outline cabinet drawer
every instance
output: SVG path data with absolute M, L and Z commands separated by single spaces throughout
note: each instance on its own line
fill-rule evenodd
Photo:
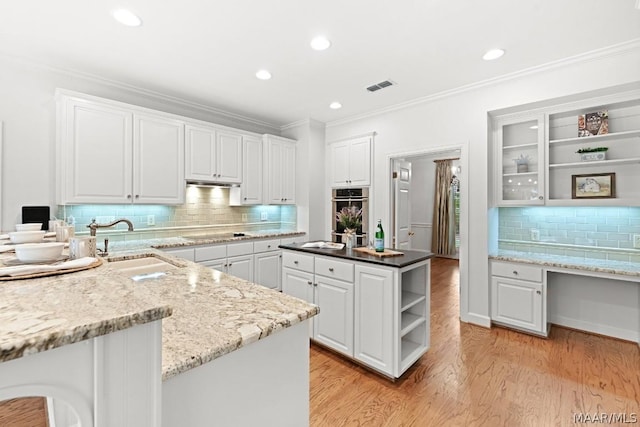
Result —
M 185 249 L 171 249 L 163 250 L 166 252 L 171 255 L 191 261 L 194 261 L 194 249 L 192 248 L 187 248 Z
M 253 242 L 245 242 L 232 244 L 227 245 L 227 255 L 229 257 L 242 255 L 253 254 Z
M 281 238 L 280 243 L 280 244 L 285 245 L 296 243 L 303 243 L 305 240 L 305 234 L 300 236 Z
M 272 239 L 268 240 L 258 241 L 254 242 L 254 253 L 266 252 L 269 251 L 278 250 L 278 247 L 280 243 L 280 239 Z
M 314 257 L 309 255 L 300 254 L 295 252 L 284 251 L 283 256 L 283 266 L 308 272 L 313 273 L 314 271 Z
M 494 261 L 491 265 L 492 275 L 509 278 L 518 279 L 536 282 L 542 282 L 543 273 L 541 267 L 520 264 Z
M 215 245 L 213 246 L 208 246 L 195 248 L 195 261 L 199 262 L 227 257 L 227 245 Z
M 349 263 L 328 258 L 316 257 L 315 262 L 315 274 L 333 278 L 349 282 L 353 282 L 354 278 L 354 264 Z

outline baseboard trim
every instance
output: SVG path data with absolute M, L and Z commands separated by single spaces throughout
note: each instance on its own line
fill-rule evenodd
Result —
M 491 321 L 490 317 L 474 313 L 468 313 L 461 315 L 461 322 L 469 323 L 487 328 L 491 328 Z

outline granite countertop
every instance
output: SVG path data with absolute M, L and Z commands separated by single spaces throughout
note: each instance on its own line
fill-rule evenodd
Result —
M 356 261 L 364 262 L 389 267 L 402 268 L 431 258 L 435 255 L 431 252 L 427 252 L 412 250 L 404 250 L 402 255 L 396 256 L 382 257 L 371 255 L 361 252 L 351 250 L 344 248 L 339 250 L 335 249 L 307 248 L 302 247 L 303 243 L 294 243 L 296 244 L 282 245 L 278 246 L 283 249 L 298 251 L 307 253 L 334 257 Z
M 0 362 L 72 343 L 162 318 L 162 378 L 165 380 L 312 317 L 318 313 L 318 307 L 303 301 L 189 261 L 180 259 L 153 248 L 134 249 L 145 243 L 135 243 L 106 258 L 102 266 L 80 272 L 43 278 L 0 282 Z M 154 256 L 178 267 L 170 270 L 166 276 L 134 282 L 129 276 L 116 268 L 113 261 Z M 236 241 L 223 239 L 208 239 L 203 243 L 187 239 L 190 245 Z M 170 239 L 161 239 L 163 247 L 186 246 Z M 271 234 L 258 236 L 252 235 L 239 240 L 277 237 Z M 277 236 L 289 235 L 278 232 Z
M 499 250 L 497 253 L 488 255 L 491 259 L 540 265 L 545 266 L 571 269 L 636 277 L 640 277 L 640 263 L 579 257 L 515 251 L 511 250 Z
M 271 238 L 282 238 L 306 235 L 304 232 L 271 230 L 273 231 L 256 231 L 246 232 L 245 236 L 235 236 L 231 233 L 200 232 L 191 236 L 131 240 L 129 241 L 114 241 L 109 244 L 110 251 L 121 251 L 134 250 L 148 248 L 166 249 L 192 246 L 231 243 Z M 101 239 L 98 234 L 98 247 L 101 247 Z
M 69 274 L 33 279 L 0 281 L 0 363 L 31 354 L 59 347 L 167 317 L 171 315 L 172 308 L 160 299 L 155 291 L 148 287 L 136 287 L 122 277 L 106 274 L 104 264 L 100 267 Z

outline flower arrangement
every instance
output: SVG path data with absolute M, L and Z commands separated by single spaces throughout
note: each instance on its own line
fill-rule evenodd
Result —
M 362 209 L 358 209 L 357 207 L 352 205 L 352 206 L 342 208 L 340 211 L 336 212 L 336 218 L 339 223 L 345 228 L 345 232 L 349 234 L 353 233 L 362 223 Z
M 596 147 L 594 148 L 580 148 L 576 153 L 580 154 L 585 153 L 600 152 L 604 152 L 608 151 L 608 147 Z

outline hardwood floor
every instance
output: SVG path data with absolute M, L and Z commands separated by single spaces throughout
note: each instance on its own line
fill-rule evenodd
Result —
M 436 258 L 432 260 L 431 307 L 431 349 L 402 378 L 394 383 L 315 345 L 311 349 L 310 396 L 310 426 L 331 426 L 569 426 L 580 425 L 574 414 L 603 414 L 615 418 L 606 425 L 640 425 L 640 351 L 637 344 L 555 327 L 547 340 L 496 327 L 488 329 L 459 322 L 458 265 L 456 260 Z
M 0 427 L 48 427 L 46 408 L 46 400 L 42 397 L 27 397 L 23 398 L 12 399 L 0 402 Z

